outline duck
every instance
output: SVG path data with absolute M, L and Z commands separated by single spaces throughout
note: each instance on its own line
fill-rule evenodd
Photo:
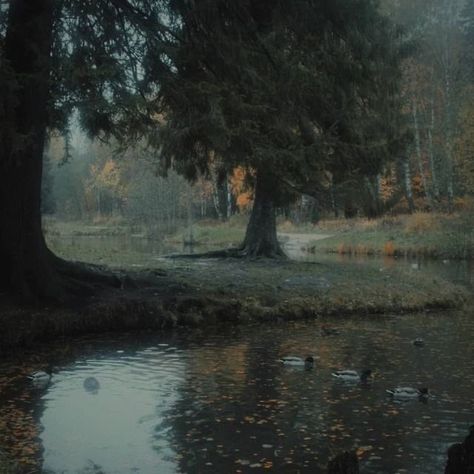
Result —
M 45 388 L 49 383 L 51 379 L 51 374 L 45 371 L 37 371 L 27 376 L 28 379 L 30 379 L 32 384 L 37 388 Z
M 421 338 L 416 338 L 413 342 L 414 345 L 420 347 L 424 346 L 424 344 L 425 344 L 423 339 Z
M 340 334 L 339 330 L 333 327 L 327 325 L 323 325 L 321 328 L 321 335 L 324 336 L 335 336 Z
M 398 399 L 414 399 L 422 397 L 426 397 L 430 394 L 428 388 L 424 387 L 419 389 L 410 387 L 396 387 L 398 388 L 388 389 L 385 391 L 390 394 L 393 398 Z
M 354 370 L 341 370 L 333 372 L 332 376 L 338 379 L 350 382 L 366 382 L 368 378 L 372 376 L 372 370 L 368 369 L 361 371 L 360 373 Z
M 314 364 L 314 357 L 310 356 L 309 356 L 304 359 L 300 357 L 291 356 L 287 356 L 280 359 L 278 360 L 285 365 L 289 366 L 293 366 L 309 368 L 313 368 Z

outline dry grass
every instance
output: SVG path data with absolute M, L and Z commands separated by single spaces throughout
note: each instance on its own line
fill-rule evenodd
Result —
M 449 216 L 437 213 L 417 212 L 410 215 L 387 216 L 377 219 L 358 218 L 350 219 L 333 219 L 322 221 L 318 224 L 317 229 L 321 231 L 330 232 L 338 232 L 357 231 L 366 232 L 395 229 L 402 229 L 407 233 L 422 233 L 428 231 L 435 231 L 440 230 L 445 221 L 454 220 L 459 216 Z
M 404 228 L 404 232 L 409 233 L 421 233 L 433 231 L 437 231 L 441 229 L 441 223 L 442 217 L 436 213 L 431 213 L 417 212 L 411 215 L 405 216 Z
M 419 212 L 409 215 L 386 216 L 373 220 L 358 218 L 348 220 L 334 219 L 322 222 L 316 231 L 332 233 L 331 237 L 314 243 L 313 251 L 357 255 L 375 255 L 464 259 L 474 257 L 474 214 L 464 211 L 451 214 Z

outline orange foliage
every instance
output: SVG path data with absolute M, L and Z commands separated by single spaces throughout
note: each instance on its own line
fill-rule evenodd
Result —
M 236 203 L 240 211 L 245 211 L 250 209 L 252 205 L 253 201 L 253 192 L 248 190 L 246 184 L 246 180 L 248 171 L 241 167 L 238 167 L 233 170 L 230 180 L 231 189 L 233 194 L 236 198 Z
M 347 249 L 344 243 L 342 243 L 338 245 L 337 249 L 337 253 L 341 255 L 348 253 Z
M 384 245 L 383 250 L 383 254 L 386 256 L 394 256 L 395 254 L 395 246 L 393 242 L 394 241 L 387 241 Z

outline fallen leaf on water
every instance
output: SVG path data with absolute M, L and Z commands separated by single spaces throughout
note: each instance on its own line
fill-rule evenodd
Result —
M 372 450 L 373 448 L 373 447 L 369 445 L 370 446 L 365 446 L 357 448 L 356 453 L 357 457 L 360 458 L 366 453 Z

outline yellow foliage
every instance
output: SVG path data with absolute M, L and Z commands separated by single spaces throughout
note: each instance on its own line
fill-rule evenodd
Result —
M 406 223 L 405 221 L 404 231 L 407 233 L 422 233 L 428 231 L 438 230 L 440 227 L 440 217 L 438 214 L 434 213 L 417 212 L 413 214 L 406 217 Z
M 461 110 L 460 132 L 455 142 L 455 154 L 456 166 L 459 172 L 460 179 L 465 189 L 468 193 L 472 193 L 474 186 L 474 98 L 474 86 L 470 86 L 465 92 L 466 99 Z

